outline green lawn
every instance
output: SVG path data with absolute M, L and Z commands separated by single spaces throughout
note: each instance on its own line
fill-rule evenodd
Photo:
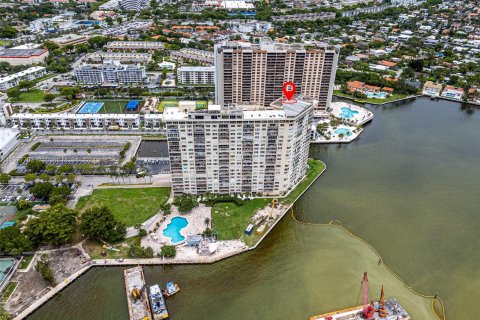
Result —
M 34 256 L 32 255 L 25 255 L 27 256 L 23 256 L 23 258 L 19 265 L 18 269 L 26 269 L 30 263 Z
M 9 282 L 7 285 L 1 298 L 0 301 L 5 302 L 9 299 L 10 296 L 13 292 L 17 286 L 19 284 L 16 282 Z
M 133 237 L 117 243 L 109 243 L 112 247 L 120 251 L 105 249 L 103 247 L 103 243 L 93 240 L 87 240 L 83 245 L 83 247 L 89 256 L 93 259 L 113 259 L 128 258 L 128 250 L 131 245 L 139 238 L 137 237 Z M 104 258 L 102 255 L 102 252 L 104 249 L 107 254 Z
M 393 94 L 388 97 L 384 99 L 370 98 L 361 99 L 357 98 L 352 95 L 343 93 L 339 90 L 335 90 L 334 93 L 336 96 L 343 97 L 349 99 L 366 103 L 377 104 L 382 104 L 402 99 L 406 98 L 409 95 L 403 94 Z
M 266 207 L 271 201 L 271 199 L 254 199 L 246 201 L 242 206 L 239 206 L 234 203 L 218 203 L 213 206 L 212 211 L 212 220 L 213 228 L 217 233 L 218 239 L 225 240 L 238 239 L 242 237 L 246 228 L 251 222 L 251 218 L 257 210 Z
M 170 193 L 170 188 L 162 188 L 151 187 L 147 188 L 119 188 L 95 189 L 91 195 L 80 198 L 75 209 L 82 211 L 89 207 L 96 205 L 104 205 L 108 207 L 116 218 L 127 226 L 133 226 L 142 223 L 157 213 L 162 205 L 168 200 Z
M 45 94 L 43 90 L 37 89 L 33 89 L 27 92 L 22 92 L 20 96 L 17 98 L 13 98 L 9 100 L 12 102 L 43 102 L 44 100 Z
M 310 184 L 313 181 L 322 173 L 325 168 L 325 164 L 322 161 L 314 159 L 308 159 L 307 163 L 309 167 L 307 168 L 306 178 L 299 183 L 296 188 L 289 193 L 287 197 L 283 198 L 281 201 L 286 204 L 289 204 L 295 201 L 298 197 Z

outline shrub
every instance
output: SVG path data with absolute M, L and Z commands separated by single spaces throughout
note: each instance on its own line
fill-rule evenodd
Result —
M 173 204 L 179 208 L 177 209 L 181 212 L 190 212 L 193 208 L 197 206 L 198 202 L 195 196 L 194 196 L 190 194 L 184 194 L 182 195 L 174 198 Z
M 36 142 L 31 148 L 32 151 L 36 150 L 41 144 L 41 142 Z
M 29 156 L 29 154 L 24 154 L 26 155 L 22 156 L 23 157 L 19 159 L 18 162 L 19 164 L 23 164 L 25 161 Z
M 138 236 L 143 237 L 147 236 L 147 231 L 145 229 L 141 228 L 139 230 Z
M 136 238 L 134 242 L 129 248 L 128 250 L 128 254 L 130 257 L 137 258 L 153 258 L 153 249 L 150 247 L 144 248 L 142 247 L 140 242 L 140 238 Z
M 219 195 L 215 196 L 207 195 L 204 201 L 205 205 L 212 207 L 217 203 L 219 203 L 234 202 L 236 205 L 241 206 L 243 205 L 245 201 L 236 196 L 223 195 Z
M 48 260 L 48 256 L 46 254 L 42 254 L 40 259 L 39 259 L 35 268 L 35 270 L 39 272 L 42 276 L 52 287 L 55 286 L 55 280 L 53 272 L 51 268 Z
M 176 256 L 176 247 L 174 246 L 169 245 L 165 245 L 161 248 L 161 252 L 160 252 L 162 256 L 172 258 Z

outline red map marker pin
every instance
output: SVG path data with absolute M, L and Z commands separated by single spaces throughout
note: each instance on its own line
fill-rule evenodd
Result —
M 283 85 L 282 90 L 287 99 L 287 100 L 291 100 L 293 97 L 296 91 L 296 87 L 294 83 L 292 82 L 285 82 Z

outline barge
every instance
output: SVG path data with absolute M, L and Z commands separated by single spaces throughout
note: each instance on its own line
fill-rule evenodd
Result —
M 148 297 L 147 288 L 145 284 L 144 276 L 143 272 L 143 268 L 139 266 L 140 267 L 136 267 L 124 270 L 124 277 L 127 299 L 129 314 L 129 320 L 152 320 L 150 305 Z

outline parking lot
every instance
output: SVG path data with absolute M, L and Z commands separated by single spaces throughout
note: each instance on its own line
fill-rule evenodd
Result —
M 8 185 L 0 185 L 0 199 L 7 196 L 17 196 L 19 195 L 28 193 L 28 186 L 25 184 L 10 184 Z
M 153 175 L 169 173 L 170 171 L 170 167 L 169 160 L 152 159 L 148 160 L 142 160 L 144 159 L 140 160 L 137 160 L 137 167 L 138 167 L 137 171 L 142 171 L 142 169 L 146 169 L 144 171 Z
M 41 136 L 36 138 L 32 141 L 20 146 L 4 163 L 2 167 L 4 172 L 8 172 L 16 168 L 18 173 L 24 173 L 26 164 L 33 159 L 41 160 L 46 163 L 59 166 L 67 164 L 71 165 L 90 164 L 96 166 L 101 166 L 120 165 L 129 160 L 135 154 L 140 142 L 140 137 L 123 137 L 119 139 L 115 136 L 90 136 L 86 135 L 72 136 L 67 136 L 58 135 L 54 136 Z M 120 154 L 128 141 L 131 145 L 122 160 Z M 29 155 L 25 162 L 20 165 L 19 161 L 24 155 Z

